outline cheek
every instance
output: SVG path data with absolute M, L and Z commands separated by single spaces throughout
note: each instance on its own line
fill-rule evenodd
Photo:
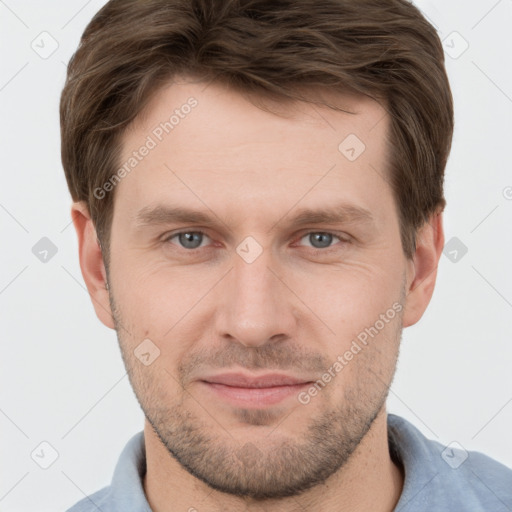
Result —
M 133 353 L 140 344 L 150 342 L 158 348 L 152 350 L 158 352 L 158 357 L 151 366 L 152 371 L 161 370 L 156 376 L 159 381 L 169 379 L 168 386 L 173 389 L 177 387 L 178 366 L 204 334 L 205 317 L 199 315 L 205 306 L 201 299 L 211 286 L 204 280 L 199 280 L 191 273 L 165 268 L 141 269 L 138 275 L 128 273 L 122 285 L 122 290 L 125 295 L 117 299 L 122 316 L 128 324 L 129 334 L 123 333 L 124 351 Z M 134 359 L 134 365 L 137 366 L 138 361 Z
M 171 328 L 185 313 L 191 307 L 190 303 L 194 296 L 194 287 L 184 280 L 184 272 L 170 269 L 163 265 L 152 265 L 144 264 L 138 259 L 120 261 L 118 267 L 119 277 L 116 288 L 120 298 L 124 315 L 129 315 L 132 322 L 141 330 L 149 330 L 150 334 L 160 337 Z
M 346 340 L 348 336 L 354 336 L 363 329 L 372 325 L 396 302 L 400 300 L 402 281 L 401 269 L 397 266 L 385 268 L 378 264 L 369 264 L 355 263 L 334 269 L 330 269 L 318 272 L 313 276 L 305 276 L 301 279 L 295 280 L 294 285 L 298 295 L 304 303 L 330 327 L 331 333 L 337 340 Z
M 401 324 L 400 314 L 390 307 L 377 321 L 346 333 L 345 337 L 340 336 L 337 343 L 329 349 L 330 373 L 335 375 L 334 379 L 333 393 L 339 397 L 341 393 L 345 399 L 367 400 L 372 402 L 382 394 L 388 387 L 395 371 L 400 340 Z

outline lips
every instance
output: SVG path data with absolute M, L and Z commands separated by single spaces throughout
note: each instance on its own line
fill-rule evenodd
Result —
M 286 386 L 292 386 L 303 385 L 312 381 L 282 374 L 268 374 L 257 376 L 253 376 L 241 373 L 226 373 L 207 377 L 200 379 L 205 382 L 239 388 L 266 388 Z
M 312 380 L 284 374 L 272 373 L 257 375 L 240 372 L 233 372 L 202 377 L 198 382 L 212 398 L 237 407 L 242 407 L 251 409 L 269 407 L 291 400 L 302 390 L 311 384 Z

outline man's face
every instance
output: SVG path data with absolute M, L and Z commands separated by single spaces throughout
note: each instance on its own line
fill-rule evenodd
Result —
M 322 481 L 343 466 L 384 408 L 386 395 L 394 373 L 400 339 L 408 264 L 401 248 L 398 215 L 386 176 L 388 116 L 379 104 L 367 98 L 339 95 L 338 101 L 355 115 L 303 103 L 293 109 L 282 104 L 283 117 L 261 110 L 240 95 L 218 85 L 182 82 L 164 89 L 152 101 L 149 109 L 124 136 L 121 167 L 138 150 L 137 164 L 117 186 L 111 236 L 110 299 L 120 345 L 131 383 L 149 422 L 167 449 L 192 474 L 220 491 L 262 499 L 296 494 Z M 272 373 L 295 377 L 304 384 L 257 391 L 211 384 L 215 377 L 228 372 L 257 376 Z M 202 213 L 209 221 L 174 219 L 162 212 L 175 207 Z M 294 218 L 306 210 L 340 213 L 340 219 L 327 221 L 311 216 L 300 223 Z M 177 108 L 171 130 L 162 128 Z

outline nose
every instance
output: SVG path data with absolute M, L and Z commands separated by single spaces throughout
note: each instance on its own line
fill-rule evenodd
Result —
M 217 333 L 221 338 L 234 340 L 248 347 L 257 347 L 276 341 L 293 337 L 296 326 L 296 319 L 294 315 L 296 298 L 286 285 L 272 257 L 270 249 L 265 249 L 255 261 L 248 263 L 235 252 L 233 259 L 233 267 L 222 283 L 222 288 L 218 290 L 216 313 L 216 321 Z

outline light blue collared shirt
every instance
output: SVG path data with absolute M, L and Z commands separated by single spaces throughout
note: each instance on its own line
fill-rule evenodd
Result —
M 395 461 L 400 461 L 404 468 L 405 474 L 404 487 L 394 512 L 512 512 L 512 469 L 481 453 L 473 451 L 467 452 L 453 445 L 444 446 L 438 442 L 427 438 L 407 420 L 396 415 L 388 414 L 388 432 L 390 452 Z M 122 452 L 116 466 L 111 484 L 75 504 L 66 512 L 152 512 L 144 493 L 142 482 L 146 469 L 144 434 L 142 430 L 131 438 Z

